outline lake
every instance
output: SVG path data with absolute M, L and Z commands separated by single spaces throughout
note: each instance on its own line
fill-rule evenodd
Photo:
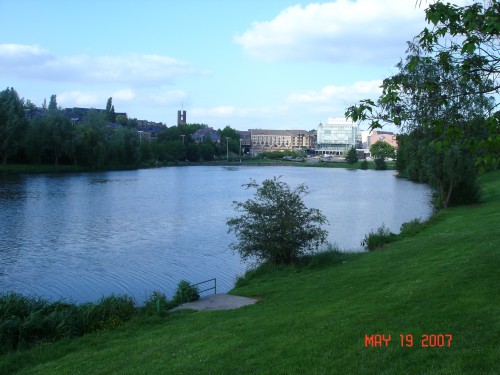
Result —
M 64 299 L 75 302 L 95 301 L 112 293 L 131 295 L 140 303 L 153 291 L 159 290 L 171 297 L 178 282 L 183 278 L 194 283 L 217 277 L 217 292 L 227 292 L 232 288 L 237 277 L 249 268 L 228 248 L 235 235 L 227 233 L 226 220 L 236 214 L 231 202 L 245 200 L 254 193 L 240 186 L 252 178 L 259 182 L 277 175 L 293 186 L 304 183 L 309 187 L 309 194 L 304 199 L 308 207 L 320 209 L 328 219 L 329 241 L 346 251 L 362 251 L 360 243 L 366 234 L 384 224 L 393 231 L 398 232 L 401 224 L 416 218 L 427 219 L 432 212 L 429 186 L 394 177 L 394 171 L 353 170 L 332 168 L 217 166 L 191 166 L 129 171 L 75 174 L 0 176 L 0 292 L 13 291 L 28 295 L 36 295 L 51 300 Z

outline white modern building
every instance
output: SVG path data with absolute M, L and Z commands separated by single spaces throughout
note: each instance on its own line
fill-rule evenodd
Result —
M 356 147 L 356 141 L 358 129 L 358 125 L 350 121 L 347 121 L 343 118 L 336 118 L 330 117 L 326 124 L 319 123 L 317 130 L 317 137 L 316 152 L 320 154 L 343 155 L 352 147 Z

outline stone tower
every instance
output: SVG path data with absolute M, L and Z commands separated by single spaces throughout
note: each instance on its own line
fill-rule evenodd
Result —
M 186 125 L 186 112 L 184 109 L 183 111 L 179 110 L 178 113 L 178 117 L 177 124 L 178 126 L 182 125 Z

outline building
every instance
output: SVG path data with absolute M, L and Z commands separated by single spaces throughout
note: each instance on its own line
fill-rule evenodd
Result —
M 199 129 L 194 133 L 192 134 L 192 138 L 195 143 L 201 143 L 207 140 L 209 140 L 213 142 L 220 142 L 220 136 L 218 132 L 212 128 L 211 127 L 207 127 L 205 128 Z
M 179 110 L 178 112 L 177 123 L 178 126 L 182 125 L 186 125 L 187 123 L 186 112 L 184 109 L 183 111 Z
M 388 143 L 392 146 L 396 148 L 398 147 L 397 138 L 397 134 L 391 132 L 376 130 L 375 130 L 371 132 L 371 133 L 367 138 L 367 144 L 368 148 L 373 144 L 377 142 L 378 141 L 383 141 Z
M 141 141 L 146 141 L 150 142 L 151 140 L 155 140 L 161 132 L 165 131 L 167 127 L 161 123 L 154 122 L 145 120 L 137 120 L 136 126 L 135 126 L 139 134 Z
M 352 147 L 356 147 L 356 143 L 358 138 L 358 128 L 356 124 L 341 118 L 329 118 L 326 124 L 319 123 L 317 131 L 317 138 L 316 153 L 338 155 L 343 155 Z
M 314 148 L 316 143 L 316 131 L 296 130 L 277 130 L 255 129 L 250 129 L 250 145 L 253 155 L 256 155 L 262 152 L 283 151 L 303 151 Z
M 243 154 L 247 154 L 250 153 L 252 144 L 251 139 L 251 131 L 249 130 L 247 131 L 238 131 L 239 136 L 240 136 L 242 151 Z

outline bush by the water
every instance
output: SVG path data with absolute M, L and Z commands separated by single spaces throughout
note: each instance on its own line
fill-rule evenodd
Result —
M 418 218 L 402 224 L 400 230 L 400 236 L 412 236 L 416 234 L 422 230 L 424 226 L 424 222 L 423 224 L 420 219 L 419 220 Z
M 187 281 L 181 280 L 178 284 L 175 294 L 173 298 L 173 302 L 178 305 L 183 303 L 195 301 L 199 299 L 199 295 L 198 288 Z
M 0 354 L 12 351 L 25 349 L 40 343 L 81 336 L 95 331 L 113 329 L 135 316 L 142 314 L 148 315 L 161 314 L 181 303 L 198 299 L 199 295 L 197 288 L 186 281 L 181 281 L 178 285 L 173 301 L 168 301 L 165 295 L 160 292 L 153 292 L 151 296 L 147 298 L 143 306 L 138 307 L 132 297 L 124 295 L 112 295 L 101 298 L 98 302 L 78 304 L 62 301 L 50 302 L 36 296 L 26 296 L 16 293 L 0 293 Z
M 151 295 L 145 302 L 142 308 L 143 312 L 147 315 L 161 315 L 170 309 L 176 306 L 175 301 L 168 301 L 167 297 L 162 293 L 158 291 L 154 291 Z
M 382 158 L 376 158 L 375 160 L 374 158 L 375 168 L 377 170 L 385 170 L 387 169 L 387 165 L 384 159 Z
M 244 186 L 248 189 L 256 189 L 254 197 L 242 202 L 233 201 L 233 206 L 240 215 L 227 220 L 228 232 L 235 232 L 237 240 L 231 245 L 233 251 L 239 253 L 243 259 L 251 259 L 259 263 L 289 264 L 295 262 L 303 255 L 316 252 L 320 246 L 326 243 L 327 233 L 322 227 L 328 221 L 319 209 L 307 208 L 302 198 L 309 192 L 307 188 L 303 183 L 293 189 L 278 177 L 264 180 L 260 186 L 254 179 Z
M 393 233 L 384 225 L 383 225 L 376 230 L 378 231 L 372 231 L 368 234 L 367 234 L 361 243 L 361 245 L 371 251 L 377 248 L 394 241 L 397 239 L 397 235 Z
M 51 303 L 38 297 L 30 297 L 15 293 L 2 293 L 0 297 L 0 353 L 27 348 L 37 343 L 57 340 L 63 338 L 80 336 L 100 329 L 113 328 L 130 319 L 136 311 L 134 302 L 130 297 L 113 295 L 103 298 L 96 303 L 87 303 L 80 305 L 59 301 Z

